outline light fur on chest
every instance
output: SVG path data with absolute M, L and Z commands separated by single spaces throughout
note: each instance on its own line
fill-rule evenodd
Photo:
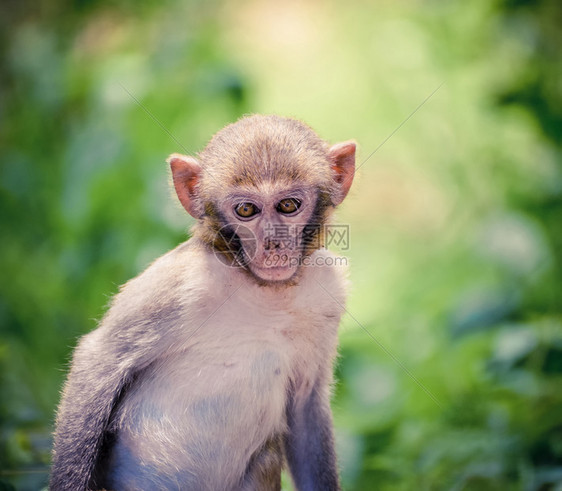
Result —
M 324 289 L 343 297 L 341 278 L 328 271 L 311 271 L 298 285 L 281 295 L 270 289 L 241 287 L 236 272 L 225 269 L 223 278 L 215 278 L 213 284 L 221 286 L 207 296 L 200 295 L 189 316 L 178 320 L 174 325 L 163 327 L 174 333 L 174 340 L 156 363 L 148 366 L 141 377 L 142 382 L 133 385 L 125 395 L 115 415 L 113 425 L 118 436 L 114 451 L 112 467 L 116 469 L 157 468 L 171 476 L 175 473 L 185 482 L 185 474 L 216 476 L 216 483 L 233 482 L 244 472 L 244 467 L 251 457 L 268 439 L 285 431 L 286 422 L 284 410 L 289 392 L 304 398 L 321 370 L 330 372 L 337 345 L 337 329 L 342 308 Z M 226 299 L 219 309 L 210 312 L 205 303 L 215 304 L 219 296 Z M 207 482 L 211 490 L 214 483 Z

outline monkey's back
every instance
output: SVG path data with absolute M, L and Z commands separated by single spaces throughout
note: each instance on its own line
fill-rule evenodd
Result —
M 248 285 L 239 269 L 226 267 L 216 268 L 217 259 L 203 247 L 189 242 L 154 263 L 147 271 L 124 287 L 107 316 L 112 322 L 100 327 L 104 339 L 111 339 L 111 329 L 120 310 L 127 310 L 128 318 L 122 321 L 131 332 L 142 330 L 158 353 L 147 357 L 141 375 L 135 378 L 123 396 L 112 417 L 111 430 L 115 436 L 107 462 L 106 486 L 112 489 L 232 489 L 240 485 L 248 462 L 271 441 L 279 441 L 286 428 L 285 405 L 291 392 L 312 391 L 312 382 L 336 355 L 337 329 L 345 300 L 345 268 L 324 265 L 304 268 L 298 283 L 290 288 L 279 289 Z M 146 277 L 154 277 L 155 290 L 148 292 L 136 285 L 147 285 Z M 317 251 L 311 259 L 324 259 L 333 258 L 328 251 Z M 141 319 L 152 319 L 151 323 L 135 323 L 131 305 Z M 148 352 L 148 345 L 127 347 Z M 120 342 L 127 343 L 127 336 L 122 335 Z

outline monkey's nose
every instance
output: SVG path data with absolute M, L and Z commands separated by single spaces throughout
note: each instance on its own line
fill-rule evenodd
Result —
M 264 246 L 265 250 L 271 250 L 278 249 L 281 247 L 281 243 L 279 240 L 272 238 L 267 238 L 266 237 Z

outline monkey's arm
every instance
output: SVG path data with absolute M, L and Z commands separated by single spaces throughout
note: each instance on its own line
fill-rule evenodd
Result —
M 82 339 L 73 357 L 72 366 L 57 416 L 57 425 L 54 446 L 53 462 L 51 471 L 50 486 L 51 491 L 78 491 L 90 489 L 96 485 L 93 474 L 100 455 L 112 411 L 133 375 L 128 366 L 120 362 L 119 357 L 103 351 L 102 347 L 100 331 L 94 331 Z
M 309 396 L 301 400 L 298 396 L 289 401 L 287 412 L 288 431 L 285 442 L 285 450 L 289 466 L 296 488 L 300 491 L 334 491 L 340 489 L 337 468 L 332 427 L 332 418 L 329 403 L 330 395 L 329 384 L 320 381 L 315 384 Z
M 53 453 L 50 486 L 51 491 L 82 491 L 99 486 L 103 476 L 97 476 L 96 472 L 105 470 L 99 466 L 104 448 L 110 446 L 111 429 L 110 424 L 113 411 L 122 397 L 140 373 L 176 343 L 177 336 L 189 330 L 189 323 L 181 320 L 182 311 L 190 312 L 191 306 L 182 301 L 178 293 L 189 276 L 186 272 L 194 256 L 189 244 L 185 243 L 156 261 L 143 273 L 123 286 L 113 300 L 110 308 L 97 329 L 82 337 L 74 353 L 71 367 L 58 411 Z M 186 288 L 187 293 L 194 292 Z

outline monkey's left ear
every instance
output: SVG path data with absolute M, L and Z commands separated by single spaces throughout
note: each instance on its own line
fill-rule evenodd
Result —
M 197 204 L 197 188 L 199 181 L 201 170 L 200 164 L 195 158 L 175 153 L 171 155 L 167 160 L 171 168 L 174 186 L 178 197 L 181 203 L 187 212 L 196 219 L 200 218 L 201 213 Z
M 355 159 L 356 143 L 352 141 L 347 141 L 333 145 L 329 150 L 328 156 L 335 179 L 338 184 L 339 192 L 331 198 L 334 205 L 339 205 L 347 195 L 353 181 L 355 170 Z

